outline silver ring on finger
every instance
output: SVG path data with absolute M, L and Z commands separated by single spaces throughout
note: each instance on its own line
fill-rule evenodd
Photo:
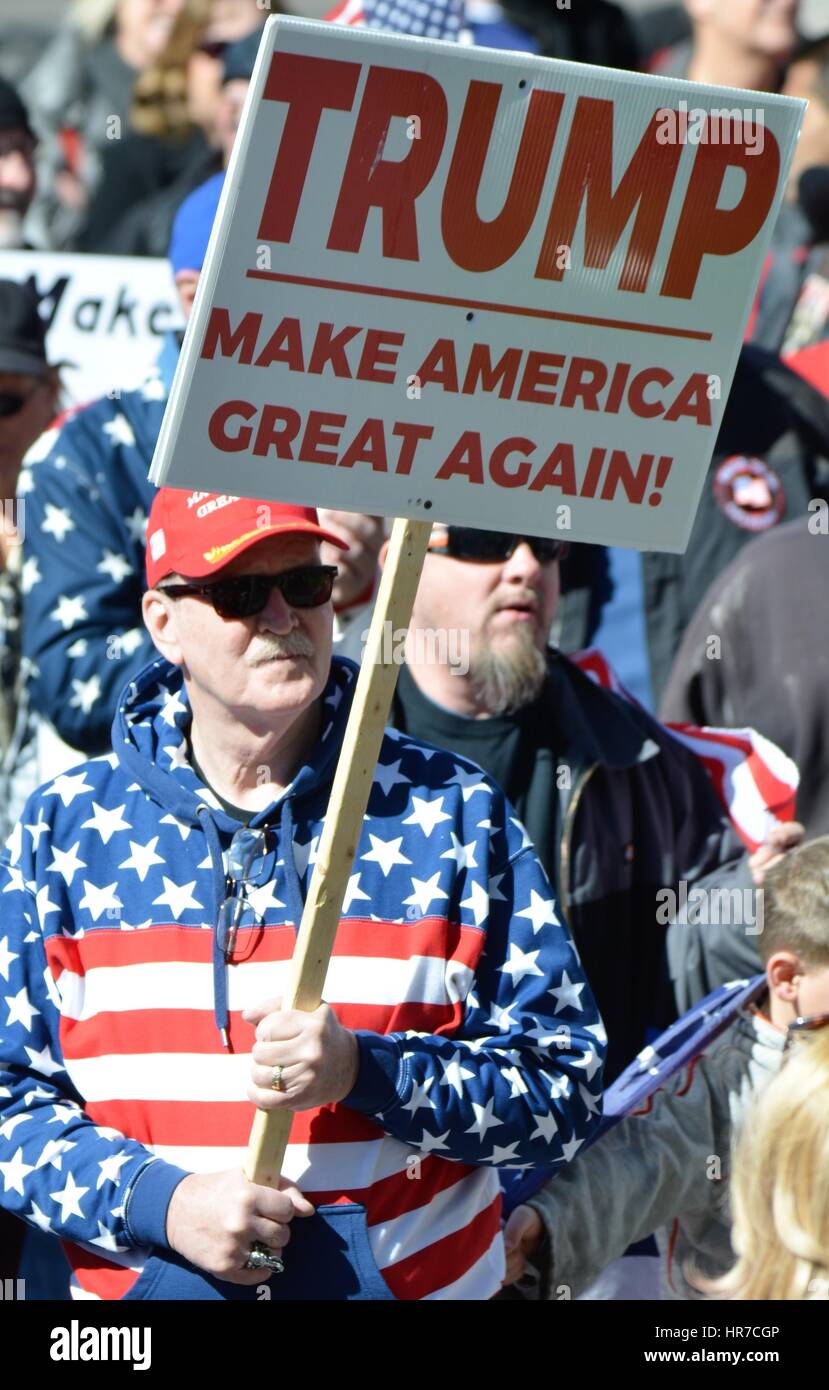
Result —
M 284 1092 L 285 1088 L 283 1080 L 283 1067 L 280 1065 L 275 1065 L 272 1069 L 272 1077 L 270 1085 L 273 1090 L 280 1092 Z
M 285 1266 L 281 1257 L 258 1242 L 252 1246 L 245 1264 L 244 1269 L 256 1270 L 267 1269 L 280 1274 L 284 1272 Z

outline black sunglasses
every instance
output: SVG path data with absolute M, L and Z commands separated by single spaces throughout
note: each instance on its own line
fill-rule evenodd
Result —
M 7 418 L 17 413 L 23 405 L 26 398 L 18 392 L 0 392 L 0 418 Z
M 439 537 L 429 542 L 429 552 L 437 554 L 442 554 L 461 560 L 480 563 L 503 562 L 510 558 L 521 543 L 526 541 L 539 563 L 544 564 L 563 558 L 567 549 L 567 543 L 560 540 L 518 535 L 504 532 L 483 530 L 468 527 L 446 526 L 445 540 Z
M 787 1027 L 784 1051 L 788 1050 L 795 1040 L 810 1039 L 813 1034 L 829 1026 L 829 1011 L 813 1015 L 801 1016 L 792 1021 Z
M 158 585 L 159 592 L 175 597 L 189 595 L 201 597 L 210 601 L 218 615 L 226 619 L 236 619 L 254 616 L 264 610 L 274 586 L 280 590 L 285 600 L 292 608 L 305 609 L 320 607 L 330 600 L 338 570 L 336 566 L 310 565 L 289 569 L 278 574 L 247 574 L 219 580 L 208 584 L 195 583 Z
M 228 853 L 225 898 L 219 909 L 216 926 L 218 944 L 226 962 L 231 963 L 239 927 L 249 925 L 255 919 L 244 895 L 245 884 L 258 883 L 261 879 L 268 852 L 268 831 L 244 827 L 234 834 Z
M 216 40 L 202 39 L 196 45 L 196 51 L 204 54 L 213 59 L 219 59 L 223 57 L 231 42 L 227 40 Z

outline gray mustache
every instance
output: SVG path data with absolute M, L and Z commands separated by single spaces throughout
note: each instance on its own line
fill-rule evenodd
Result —
M 244 664 L 254 667 L 267 662 L 276 657 L 297 656 L 313 657 L 315 653 L 314 644 L 308 636 L 299 629 L 285 635 L 271 634 L 260 634 L 254 638 L 244 658 Z

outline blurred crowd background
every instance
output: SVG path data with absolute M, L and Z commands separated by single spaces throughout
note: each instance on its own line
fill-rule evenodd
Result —
M 6 245 L 14 244 L 8 213 L 26 211 L 24 243 L 37 248 L 165 255 L 172 208 L 193 187 L 228 160 L 251 61 L 237 44 L 283 7 L 275 0 L 74 0 L 66 6 L 43 0 L 24 14 L 8 0 L 0 4 L 0 75 L 15 87 L 27 111 L 37 183 L 28 206 L 23 170 L 5 172 L 0 210 L 5 211 L 0 236 Z M 737 0 L 718 9 L 708 0 L 669 4 L 649 0 L 575 0 L 565 8 L 549 0 L 467 0 L 464 20 L 475 42 L 731 85 L 813 96 L 815 65 L 823 67 L 822 90 L 826 95 L 825 54 L 829 12 L 822 0 Z M 811 157 L 821 155 L 826 133 L 812 112 L 803 135 Z M 293 0 L 284 11 L 319 18 L 328 7 L 319 0 Z M 805 196 L 809 217 L 818 203 L 825 217 L 825 192 L 818 187 Z M 5 149 L 2 160 L 9 167 L 16 151 Z M 25 161 L 30 152 L 24 145 L 16 153 Z M 363 6 L 370 18 L 374 0 Z M 0 117 L 9 130 L 9 112 Z

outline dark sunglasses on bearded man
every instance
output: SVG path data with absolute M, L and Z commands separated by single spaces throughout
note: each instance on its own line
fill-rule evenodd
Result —
M 567 543 L 556 539 L 518 535 L 511 533 L 448 525 L 435 532 L 429 543 L 428 552 L 474 563 L 502 563 L 509 559 L 522 542 L 528 544 L 540 565 L 564 558 L 568 548 Z

